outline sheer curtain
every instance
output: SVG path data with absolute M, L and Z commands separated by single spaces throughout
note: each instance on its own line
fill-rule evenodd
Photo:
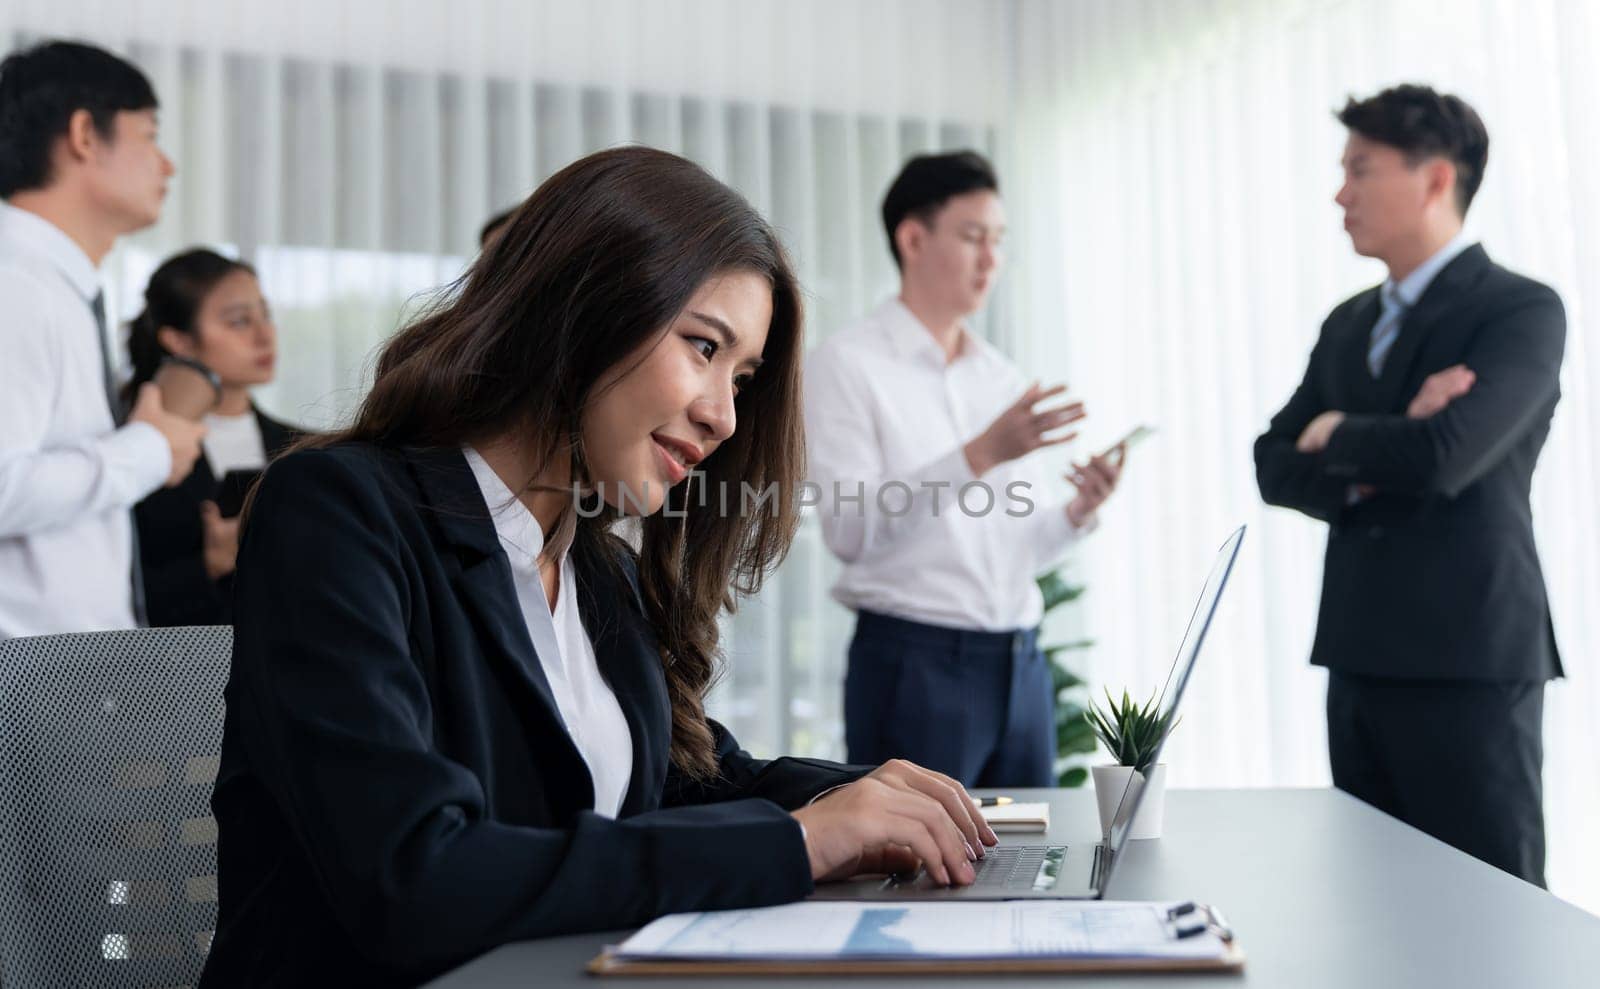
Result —
M 1326 527 L 1258 501 L 1250 443 L 1298 382 L 1322 318 L 1336 302 L 1383 279 L 1381 265 L 1352 255 L 1334 203 L 1344 132 L 1329 113 L 1347 98 L 1402 81 L 1423 81 L 1460 94 L 1480 110 L 1492 135 L 1489 168 L 1467 224 L 1499 262 L 1555 285 L 1566 303 L 1569 323 L 1561 402 L 1534 482 L 1535 529 L 1569 677 L 1547 691 L 1545 778 L 1551 888 L 1573 901 L 1600 912 L 1600 855 L 1590 837 L 1600 813 L 1600 742 L 1592 713 L 1600 702 L 1600 628 L 1590 610 L 1600 598 L 1600 530 L 1594 509 L 1600 368 L 1587 337 L 1600 294 L 1600 125 L 1592 101 L 1600 89 L 1600 10 L 1580 0 L 1493 2 L 1350 0 L 1176 3 L 1099 0 L 1066 4 L 1025 0 L 1018 7 L 1018 84 L 1012 161 L 1025 167 L 1011 191 L 1012 210 L 1036 221 L 1018 283 L 1021 352 L 1036 366 L 1059 368 L 1083 390 L 1104 441 L 1140 420 L 1159 426 L 1158 436 L 1131 456 L 1125 488 L 1077 562 L 1090 588 L 1080 613 L 1098 647 L 1087 657 L 1091 680 L 1149 690 L 1164 671 L 1210 555 L 1233 525 L 1249 523 L 1250 534 L 1170 753 L 1174 785 L 1324 785 L 1329 781 L 1322 710 L 1326 676 L 1308 665 Z

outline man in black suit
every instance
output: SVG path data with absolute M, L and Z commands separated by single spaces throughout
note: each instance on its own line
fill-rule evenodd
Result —
M 1484 861 L 1543 886 L 1542 713 L 1544 683 L 1562 674 L 1532 528 L 1529 485 L 1558 397 L 1566 321 L 1561 301 L 1549 287 L 1501 268 L 1461 232 L 1463 218 L 1484 174 L 1489 140 L 1479 116 L 1461 99 L 1418 86 L 1400 86 L 1346 105 L 1337 117 L 1350 131 L 1343 158 L 1345 181 L 1336 198 L 1356 252 L 1385 262 L 1390 278 L 1338 305 L 1324 322 L 1303 381 L 1254 446 L 1262 498 L 1330 523 L 1313 663 L 1329 668 L 1327 707 L 1330 760 L 1336 786 Z

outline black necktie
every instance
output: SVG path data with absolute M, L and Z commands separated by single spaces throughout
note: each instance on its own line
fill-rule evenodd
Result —
M 97 336 L 102 362 L 103 385 L 114 424 L 120 424 L 123 418 L 124 409 L 117 392 L 115 366 L 107 337 L 107 325 L 105 311 L 104 293 L 100 292 L 91 300 L 90 305 L 97 327 Z
M 124 417 L 124 409 L 117 393 L 115 368 L 107 335 L 104 295 L 102 290 L 90 302 L 90 307 L 95 319 L 97 336 L 102 362 L 103 382 L 109 410 L 114 424 L 120 424 Z M 141 626 L 147 625 L 145 606 L 145 599 L 140 559 L 137 523 L 130 512 L 130 526 L 132 557 L 132 565 L 130 569 L 131 601 L 136 622 Z

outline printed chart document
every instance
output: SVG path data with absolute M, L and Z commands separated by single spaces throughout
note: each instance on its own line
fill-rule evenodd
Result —
M 808 901 L 766 908 L 671 915 L 652 922 L 610 953 L 618 960 L 815 961 L 895 960 L 1078 959 L 1222 960 L 1230 956 L 1230 945 L 1210 931 L 1179 938 L 1169 914 L 1175 903 L 1034 900 L 973 903 L 860 903 Z

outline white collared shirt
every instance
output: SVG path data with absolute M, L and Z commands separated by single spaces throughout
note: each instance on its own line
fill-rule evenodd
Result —
M 1072 488 L 1050 467 L 1044 451 L 995 467 L 980 479 L 973 475 L 962 449 L 1026 391 L 1028 383 L 1011 361 L 985 341 L 964 330 L 961 353 L 950 363 L 930 332 L 899 299 L 890 299 L 859 324 L 832 335 L 809 354 L 805 373 L 806 423 L 810 480 L 819 490 L 818 510 L 825 544 L 846 564 L 832 594 L 841 604 L 934 625 L 992 631 L 1032 628 L 1041 620 L 1042 599 L 1034 578 L 1054 565 L 1084 530 L 1074 529 L 1064 511 Z
M 164 483 L 171 469 L 170 447 L 157 429 L 143 422 L 115 429 L 106 398 L 98 327 L 90 305 L 100 290 L 96 268 L 85 253 L 62 230 L 33 213 L 0 203 L 0 459 L 0 638 L 135 627 L 131 589 L 132 545 L 130 507 Z
M 208 431 L 202 442 L 202 448 L 213 476 L 220 481 L 230 470 L 261 470 L 268 464 L 264 443 L 256 413 L 252 410 L 238 415 L 207 414 L 202 421 Z
M 530 637 L 568 733 L 586 762 L 593 782 L 595 813 L 614 818 L 619 813 L 631 779 L 633 757 L 630 727 L 612 690 L 599 669 L 592 643 L 582 624 L 570 554 L 565 548 L 561 552 L 557 598 L 552 612 L 538 569 L 538 558 L 544 547 L 544 536 L 536 519 L 477 452 L 469 447 L 463 451 L 485 500 L 501 544 L 509 559 L 518 600 Z

